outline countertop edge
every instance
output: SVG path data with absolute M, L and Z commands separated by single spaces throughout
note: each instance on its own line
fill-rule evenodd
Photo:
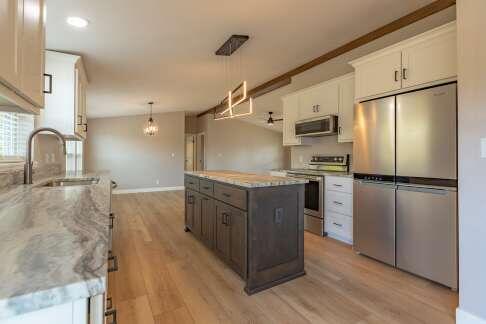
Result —
M 278 177 L 268 176 L 265 175 L 261 177 L 270 177 L 275 179 L 269 180 L 270 179 L 263 180 L 259 183 L 255 182 L 247 182 L 239 180 L 232 179 L 224 176 L 214 175 L 202 174 L 196 171 L 185 171 L 185 175 L 196 177 L 201 179 L 205 179 L 236 186 L 241 187 L 247 189 L 257 188 L 272 187 L 294 185 L 304 184 L 308 182 L 308 180 L 302 179 L 298 179 L 290 177 Z M 234 172 L 234 174 L 237 174 L 253 176 L 258 176 L 257 174 L 249 173 Z M 281 180 L 276 179 L 281 178 Z

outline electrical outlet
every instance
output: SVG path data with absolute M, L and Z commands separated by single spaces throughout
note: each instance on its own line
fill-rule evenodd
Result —
M 481 141 L 481 158 L 486 158 L 486 138 L 482 138 Z

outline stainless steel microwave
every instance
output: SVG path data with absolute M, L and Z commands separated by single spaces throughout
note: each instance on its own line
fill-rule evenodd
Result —
M 320 117 L 295 122 L 295 135 L 299 137 L 308 136 L 322 136 L 333 135 L 337 134 L 338 128 L 338 116 L 334 115 L 329 115 Z

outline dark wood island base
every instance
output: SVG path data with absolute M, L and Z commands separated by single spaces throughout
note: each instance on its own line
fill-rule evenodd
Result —
M 305 180 L 255 175 L 233 172 L 205 171 L 186 174 L 185 179 L 186 196 L 185 201 L 185 230 L 190 232 L 212 250 L 246 281 L 245 292 L 250 295 L 304 275 L 304 186 Z

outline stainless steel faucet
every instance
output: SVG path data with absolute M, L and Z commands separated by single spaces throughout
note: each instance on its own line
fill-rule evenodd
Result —
M 32 176 L 33 172 L 32 151 L 32 143 L 33 139 L 38 133 L 47 131 L 52 133 L 58 137 L 61 142 L 63 146 L 63 153 L 66 154 L 66 144 L 64 136 L 58 131 L 52 128 L 42 127 L 43 128 L 38 128 L 32 131 L 29 136 L 27 142 L 27 153 L 26 162 L 24 168 L 24 184 L 33 184 Z

